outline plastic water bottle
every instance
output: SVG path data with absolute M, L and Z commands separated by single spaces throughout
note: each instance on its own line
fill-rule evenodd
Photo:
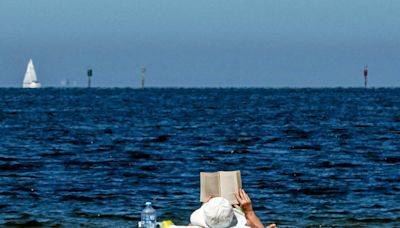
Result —
M 146 207 L 142 210 L 141 215 L 141 227 L 146 228 L 156 228 L 157 223 L 156 219 L 157 215 L 156 214 L 156 210 L 151 206 L 151 202 L 147 202 L 145 203 Z

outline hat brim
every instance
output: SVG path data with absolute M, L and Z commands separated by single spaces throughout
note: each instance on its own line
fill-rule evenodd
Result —
M 211 228 L 206 224 L 205 214 L 204 211 L 203 206 L 202 206 L 191 214 L 190 219 L 190 220 L 191 225 L 199 226 L 207 228 Z M 232 223 L 229 227 L 241 228 L 242 227 L 247 227 L 246 225 L 247 221 L 243 213 L 239 210 L 235 208 L 233 208 L 235 218 L 232 220 L 233 225 Z

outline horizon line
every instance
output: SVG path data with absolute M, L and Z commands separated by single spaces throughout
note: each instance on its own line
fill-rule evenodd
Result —
M 321 86 L 322 87 L 315 86 L 311 87 L 293 86 L 273 86 L 269 87 L 257 86 L 150 86 L 143 88 L 138 87 L 118 86 L 93 86 L 89 88 L 85 86 L 43 86 L 40 88 L 34 88 L 31 90 L 40 89 L 98 89 L 132 89 L 136 90 L 157 89 L 393 89 L 400 88 L 400 86 L 377 86 L 379 87 L 372 86 L 366 88 L 362 86 L 337 86 L 333 87 Z M 0 89 L 31 89 L 29 88 L 25 88 L 13 86 L 0 86 Z

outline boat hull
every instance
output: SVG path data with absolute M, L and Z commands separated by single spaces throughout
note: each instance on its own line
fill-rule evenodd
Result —
M 25 83 L 23 84 L 23 88 L 40 88 L 41 86 L 41 84 L 36 82 L 31 82 L 33 83 Z

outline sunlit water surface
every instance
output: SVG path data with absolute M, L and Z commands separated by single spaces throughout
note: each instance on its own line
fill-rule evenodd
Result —
M 145 202 L 152 201 L 159 214 L 159 220 L 170 219 L 178 224 L 187 224 L 191 213 L 199 206 L 199 171 L 241 170 L 244 187 L 252 198 L 255 210 L 265 224 L 275 222 L 281 227 L 347 226 L 360 227 L 400 227 L 400 89 L 143 89 L 23 89 L 0 89 L 0 226 L 60 226 L 135 227 Z

